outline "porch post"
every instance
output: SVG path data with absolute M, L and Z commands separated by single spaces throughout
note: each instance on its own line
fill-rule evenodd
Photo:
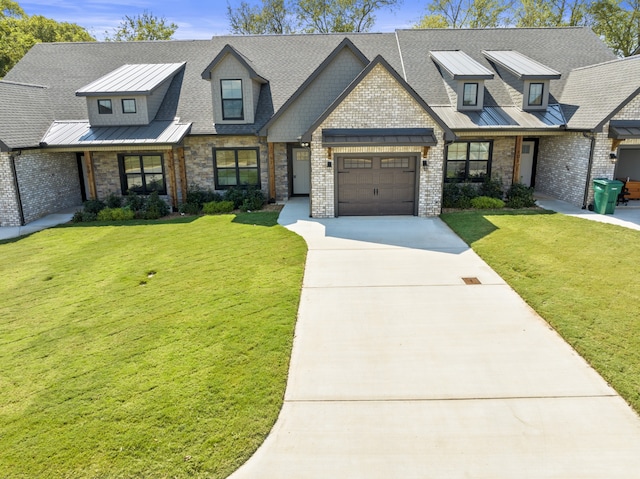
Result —
M 97 199 L 97 192 L 94 167 L 91 152 L 86 150 L 84 153 L 84 160 L 88 178 L 89 193 L 90 199 Z
M 512 183 L 518 183 L 520 176 L 520 170 L 522 149 L 523 137 L 521 136 L 516 136 L 515 142 L 514 163 Z
M 184 147 L 178 147 L 178 154 L 180 170 L 180 179 L 182 202 L 186 204 L 187 198 L 187 177 L 185 160 L 184 151 Z
M 175 210 L 178 206 L 177 191 L 177 185 L 175 173 L 175 161 L 173 149 L 172 147 L 168 152 L 168 164 L 169 181 L 171 201 L 172 206 Z
M 276 185 L 275 162 L 275 154 L 274 143 L 268 142 L 268 158 L 269 180 L 269 202 L 275 202 L 276 196 Z

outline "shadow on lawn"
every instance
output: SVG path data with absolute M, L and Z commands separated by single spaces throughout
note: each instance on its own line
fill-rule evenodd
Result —
M 499 228 L 486 217 L 493 216 L 528 216 L 551 215 L 557 214 L 557 212 L 538 208 L 533 209 L 495 210 L 469 210 L 449 212 L 441 214 L 440 217 L 458 236 L 470 246 L 475 242 L 489 235 Z

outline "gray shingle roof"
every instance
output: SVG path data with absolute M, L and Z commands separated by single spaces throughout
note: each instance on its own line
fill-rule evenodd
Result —
M 5 77 L 6 81 L 47 85 L 47 89 L 29 93 L 21 87 L 20 106 L 9 105 L 5 100 L 0 103 L 0 117 L 4 134 L 11 144 L 33 145 L 35 136 L 42 137 L 53 120 L 87 120 L 86 100 L 75 96 L 76 91 L 126 64 L 185 64 L 174 77 L 156 119 L 170 121 L 177 117 L 184 123 L 192 123 L 191 134 L 255 134 L 278 112 L 344 39 L 348 38 L 365 57 L 372 59 L 380 56 L 407 81 L 410 88 L 429 106 L 450 106 L 450 100 L 439 68 L 429 56 L 429 51 L 446 50 L 461 50 L 477 63 L 494 72 L 492 65 L 483 54 L 483 50 L 515 50 L 561 73 L 563 79 L 551 81 L 551 104 L 560 96 L 571 70 L 577 68 L 614 59 L 614 55 L 588 28 L 558 28 L 554 29 L 414 30 L 400 30 L 395 33 L 244 36 L 219 36 L 210 40 L 149 42 L 63 43 L 36 44 L 27 54 Z M 258 74 L 269 82 L 262 85 L 255 123 L 251 125 L 214 125 L 210 82 L 202 79 L 202 74 L 227 44 Z M 513 107 L 513 101 L 505 85 L 497 74 L 486 80 L 485 106 L 493 107 Z M 13 99 L 6 87 L 0 87 L 0 98 Z M 16 128 L 7 126 L 7 120 L 15 115 Z M 45 115 L 41 114 L 47 102 L 49 106 Z M 37 118 L 29 112 L 36 110 L 40 114 Z
M 27 84 L 20 84 L 7 81 L 0 81 L 0 149 L 10 149 L 31 146 L 38 146 L 42 134 L 48 127 L 53 119 L 53 113 L 50 106 L 46 87 Z
M 440 73 L 428 55 L 429 51 L 460 49 L 480 64 L 489 69 L 495 71 L 490 63 L 482 53 L 483 50 L 515 50 L 559 72 L 564 76 L 560 80 L 551 80 L 550 89 L 552 97 L 551 104 L 556 102 L 552 99 L 559 97 L 569 72 L 573 69 L 611 60 L 616 57 L 591 30 L 587 28 L 566 27 L 546 29 L 524 28 L 472 29 L 465 30 L 453 29 L 398 30 L 398 41 L 405 63 L 406 79 L 422 98 L 431 106 L 450 105 L 450 99 Z M 498 74 L 492 79 L 485 81 L 485 106 L 512 106 L 513 101 L 503 81 Z
M 640 93 L 640 56 L 635 56 L 574 70 L 569 75 L 560 100 L 568 120 L 568 127 L 576 129 L 599 129 L 625 104 Z

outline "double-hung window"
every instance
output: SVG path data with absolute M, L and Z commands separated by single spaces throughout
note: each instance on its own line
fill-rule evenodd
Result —
M 445 182 L 481 182 L 490 175 L 492 147 L 492 143 L 488 141 L 472 141 L 470 142 L 456 142 L 451 144 L 447 147 L 446 168 Z
M 236 186 L 255 186 L 260 188 L 259 157 L 259 152 L 258 148 L 219 148 L 214 150 L 214 168 L 216 189 L 225 189 Z
M 156 191 L 160 194 L 166 194 L 166 189 L 164 172 L 163 157 L 159 154 L 124 154 L 119 156 L 119 162 L 121 177 L 122 193 L 125 194 L 130 191 L 141 194 L 149 194 Z
M 528 102 L 528 106 L 543 106 L 543 101 L 544 83 L 529 83 Z
M 463 88 L 463 100 L 462 104 L 466 107 L 473 106 L 478 106 L 478 83 L 464 83 Z
M 221 80 L 222 112 L 223 120 L 244 120 L 242 80 L 237 80 Z

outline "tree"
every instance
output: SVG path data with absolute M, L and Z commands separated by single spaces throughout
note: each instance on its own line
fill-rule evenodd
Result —
M 24 10 L 20 7 L 18 3 L 11 0 L 0 0 L 0 20 L 9 17 L 20 18 L 25 16 Z
M 262 0 L 262 7 L 251 5 L 243 1 L 238 8 L 233 8 L 228 4 L 227 13 L 232 33 L 239 34 L 286 33 L 295 33 L 299 31 L 310 33 L 349 32 L 362 32 L 369 31 L 373 26 L 375 19 L 374 12 L 386 8 L 391 9 L 399 4 L 400 0 L 294 0 L 288 4 L 283 0 Z
M 593 28 L 594 32 L 602 36 L 604 40 L 618 55 L 625 56 L 629 56 L 634 54 L 640 46 L 640 0 L 624 3 L 619 0 L 597 0 L 591 5 L 590 12 L 593 18 Z
M 10 0 L 0 0 L 0 78 L 4 76 L 26 53 L 35 43 L 46 42 L 63 42 L 96 41 L 83 27 L 76 24 L 56 21 L 39 15 L 27 16 L 17 3 Z
M 432 25 L 437 28 L 445 24 L 449 28 L 493 28 L 505 25 L 509 22 L 506 17 L 506 13 L 512 5 L 509 1 L 495 0 L 432 0 L 426 8 L 432 13 L 422 18 L 416 27 L 424 29 L 424 25 Z
M 590 18 L 589 14 L 590 6 L 590 0 L 520 0 L 520 6 L 516 9 L 517 27 L 546 27 L 569 26 L 586 26 L 590 24 Z
M 230 24 L 231 32 L 235 34 L 286 34 L 295 32 L 295 27 L 292 23 L 291 16 L 287 14 L 289 7 L 283 0 L 262 0 L 262 7 L 257 6 L 253 6 L 243 1 L 238 8 L 234 9 L 228 4 L 227 7 L 227 14 Z
M 127 15 L 123 18 L 118 27 L 114 28 L 112 35 L 105 31 L 105 41 L 133 41 L 156 40 L 170 40 L 179 26 L 174 23 L 167 24 L 167 20 L 163 17 L 158 17 L 145 10 L 142 14 L 136 15 L 131 17 Z

